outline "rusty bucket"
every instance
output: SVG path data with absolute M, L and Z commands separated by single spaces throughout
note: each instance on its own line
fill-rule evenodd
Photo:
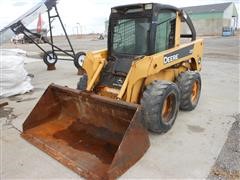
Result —
M 141 107 L 136 105 L 103 97 L 96 95 L 52 84 L 48 88 L 24 123 L 22 137 L 48 154 L 83 177 L 90 179 L 114 179 L 122 174 L 140 159 L 149 147 L 149 139 L 148 134 L 141 122 Z

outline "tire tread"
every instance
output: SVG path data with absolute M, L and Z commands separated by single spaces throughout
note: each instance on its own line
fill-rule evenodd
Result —
M 162 81 L 156 80 L 158 81 L 152 81 L 154 82 L 149 85 L 148 85 L 143 94 L 143 96 L 141 100 L 141 104 L 142 104 L 144 109 L 143 114 L 144 120 L 147 127 L 150 131 L 157 133 L 165 133 L 169 130 L 173 124 L 171 124 L 171 126 L 163 126 L 159 120 L 159 116 L 160 110 L 159 108 L 161 104 L 164 100 L 164 96 L 168 90 L 168 89 L 172 89 L 172 88 L 177 90 L 177 92 L 179 91 L 177 85 L 171 82 L 166 81 Z
M 193 105 L 190 99 L 191 97 L 191 93 L 192 85 L 196 79 L 198 79 L 200 84 L 200 89 L 201 87 L 201 78 L 199 73 L 194 71 L 186 71 L 188 72 L 181 73 L 177 78 L 176 84 L 178 85 L 180 92 L 180 109 L 186 111 L 190 111 L 194 109 L 197 105 L 197 102 L 196 105 Z M 200 94 L 199 95 L 200 97 Z

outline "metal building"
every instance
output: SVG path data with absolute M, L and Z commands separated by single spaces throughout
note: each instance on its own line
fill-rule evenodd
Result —
M 230 29 L 233 31 L 237 30 L 238 24 L 238 14 L 236 6 L 234 3 L 231 2 L 229 3 L 214 4 L 198 6 L 187 7 L 183 8 L 190 16 L 196 29 L 197 33 L 197 35 L 222 35 L 223 33 L 223 29 Z M 183 31 L 186 32 L 188 31 L 184 25 L 183 27 Z

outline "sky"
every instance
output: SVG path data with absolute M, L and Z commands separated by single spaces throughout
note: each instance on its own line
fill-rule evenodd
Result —
M 129 4 L 136 3 L 156 2 L 165 4 L 169 4 L 174 6 L 181 7 L 200 5 L 220 3 L 229 2 L 235 2 L 237 6 L 238 12 L 240 13 L 240 0 L 170 0 L 149 0 L 123 0 L 119 1 L 109 0 L 59 0 L 58 7 L 59 12 L 68 33 L 71 34 L 82 33 L 103 33 L 105 28 L 104 22 L 108 19 L 110 12 L 111 7 L 119 5 Z M 1 29 L 33 7 L 33 6 L 42 0 L 0 0 L 0 29 Z M 55 30 L 55 34 L 62 34 L 62 32 L 59 24 L 56 20 L 53 25 Z M 42 16 L 44 23 L 45 21 L 44 27 L 47 27 L 48 23 L 46 13 Z M 37 24 L 37 20 L 31 24 L 28 28 L 36 28 Z

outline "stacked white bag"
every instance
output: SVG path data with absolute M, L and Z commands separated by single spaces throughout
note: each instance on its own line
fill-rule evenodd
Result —
M 33 89 L 33 87 L 31 84 L 31 79 L 28 75 L 27 71 L 24 68 L 24 56 L 26 56 L 26 52 L 21 50 L 4 49 L 0 49 L 0 98 L 8 97 L 10 96 L 27 93 Z

